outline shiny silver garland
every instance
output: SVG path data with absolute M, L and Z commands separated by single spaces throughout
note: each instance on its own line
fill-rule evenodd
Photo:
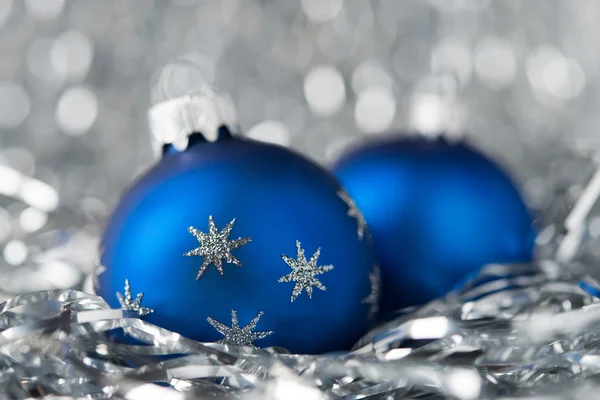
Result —
M 567 276 L 556 279 L 534 265 L 489 265 L 463 288 L 425 306 L 403 315 L 368 334 L 350 353 L 318 356 L 294 355 L 278 348 L 259 349 L 196 342 L 143 321 L 136 312 L 111 309 L 100 297 L 73 290 L 42 291 L 13 297 L 0 305 L 0 392 L 7 398 L 32 398 L 50 395 L 73 397 L 146 399 L 229 398 L 256 399 L 387 399 L 442 398 L 468 400 L 481 399 L 578 399 L 595 389 L 600 367 L 598 341 L 600 334 L 600 286 L 592 279 Z M 140 344 L 120 344 L 110 338 L 119 331 Z

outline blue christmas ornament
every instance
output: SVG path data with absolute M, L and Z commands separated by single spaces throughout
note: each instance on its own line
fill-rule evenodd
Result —
M 350 152 L 338 162 L 334 169 L 340 181 L 363 213 L 373 237 L 380 263 L 382 286 L 381 308 L 383 314 L 411 305 L 421 304 L 444 295 L 469 273 L 488 263 L 528 261 L 532 258 L 535 234 L 532 218 L 517 189 L 503 171 L 480 153 L 464 143 L 453 144 L 441 139 L 414 138 L 393 140 L 388 142 L 370 144 Z
M 163 158 L 125 193 L 110 220 L 102 240 L 101 270 L 97 278 L 97 292 L 112 306 L 134 310 L 147 321 L 202 342 L 219 341 L 234 345 L 280 346 L 296 353 L 318 353 L 347 349 L 368 329 L 370 315 L 376 310 L 378 282 L 374 267 L 374 253 L 364 231 L 365 227 L 358 211 L 332 175 L 307 159 L 282 147 L 234 137 L 229 132 L 220 97 L 210 92 L 164 102 L 151 110 L 151 129 L 165 144 Z

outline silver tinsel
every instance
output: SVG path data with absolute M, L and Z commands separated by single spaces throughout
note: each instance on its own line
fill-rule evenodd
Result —
M 47 395 L 99 398 L 155 399 L 220 398 L 257 399 L 413 399 L 418 398 L 470 400 L 481 399 L 586 399 L 599 390 L 600 357 L 597 353 L 600 328 L 600 286 L 592 277 L 563 273 L 556 276 L 557 266 L 553 260 L 529 265 L 489 265 L 457 291 L 415 310 L 407 310 L 395 319 L 369 333 L 349 353 L 314 356 L 290 354 L 283 349 L 243 347 L 195 342 L 143 321 L 136 310 L 112 310 L 101 298 L 78 291 L 44 291 L 17 296 L 0 305 L 0 392 L 7 398 L 29 398 Z M 125 342 L 114 340 L 124 334 L 131 339 Z
M 594 206 L 600 190 L 600 174 L 596 173 L 600 143 L 596 130 L 599 124 L 600 4 L 596 1 L 524 0 L 506 1 L 482 0 L 371 1 L 315 0 L 285 1 L 240 0 L 0 0 L 0 297 L 7 300 L 0 307 L 0 398 L 117 398 L 140 399 L 228 398 L 245 399 L 592 399 L 600 389 L 600 275 L 598 271 L 600 220 Z M 315 356 L 292 355 L 280 348 L 260 349 L 194 342 L 140 320 L 138 310 L 111 310 L 103 300 L 88 293 L 101 266 L 94 266 L 99 233 L 121 190 L 153 161 L 145 110 L 158 101 L 197 91 L 209 83 L 232 95 L 240 126 L 247 136 L 292 147 L 323 164 L 331 163 L 350 143 L 389 133 L 462 135 L 508 167 L 546 229 L 539 234 L 536 261 L 530 265 L 489 265 L 454 293 L 417 309 L 400 311 L 397 319 L 375 329 L 346 354 Z M 112 338 L 123 335 L 146 345 L 117 344 Z M 228 115 L 229 110 L 214 108 L 215 119 Z

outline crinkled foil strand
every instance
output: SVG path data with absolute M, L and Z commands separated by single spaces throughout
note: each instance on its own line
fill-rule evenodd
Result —
M 462 289 L 377 328 L 346 354 L 313 356 L 288 354 L 282 349 L 255 349 L 196 342 L 143 321 L 130 311 L 110 309 L 101 298 L 75 290 L 39 292 L 13 297 L 0 305 L 0 388 L 14 398 L 40 397 L 45 393 L 75 397 L 143 399 L 152 397 L 174 399 L 201 398 L 288 399 L 300 394 L 307 399 L 414 398 L 432 396 L 451 399 L 526 399 L 534 392 L 541 399 L 576 398 L 587 390 L 596 390 L 600 369 L 600 301 L 573 277 L 558 280 L 550 279 L 532 266 L 490 266 Z

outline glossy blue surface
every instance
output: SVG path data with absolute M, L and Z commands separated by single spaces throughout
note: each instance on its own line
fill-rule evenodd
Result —
M 338 195 L 339 185 L 331 174 L 308 160 L 284 148 L 252 141 L 225 137 L 214 143 L 198 142 L 181 154 L 167 149 L 165 157 L 129 189 L 114 212 L 104 233 L 102 263 L 107 269 L 99 278 L 98 293 L 114 307 L 120 307 L 115 292 L 123 292 L 125 278 L 130 280 L 133 295 L 144 292 L 142 305 L 156 310 L 144 320 L 200 341 L 216 341 L 224 338 L 207 321 L 207 316 L 231 326 L 231 309 L 237 310 L 240 327 L 246 326 L 260 311 L 264 311 L 255 331 L 275 331 L 272 335 L 256 342 L 257 346 L 282 346 L 296 353 L 316 353 L 347 349 L 368 329 L 368 305 L 361 302 L 370 292 L 369 274 L 374 263 L 373 252 L 366 240 L 358 240 L 356 220 L 347 215 L 348 207 Z M 251 236 L 252 242 L 232 251 L 232 255 L 242 262 L 242 268 L 223 261 L 224 274 L 220 275 L 214 265 L 210 265 L 202 277 L 195 279 L 204 257 L 185 257 L 182 255 L 200 245 L 187 229 L 192 225 L 203 232 L 208 232 L 208 218 L 212 215 L 219 232 L 235 217 L 235 222 L 229 240 Z M 282 259 L 282 253 L 296 260 L 296 240 L 300 240 L 308 260 L 320 246 L 319 266 L 331 264 L 334 269 L 318 276 L 327 291 L 314 288 L 311 300 L 303 290 L 294 303 L 290 301 L 294 283 L 278 283 L 278 279 L 292 271 Z
M 494 164 L 466 144 L 449 144 L 442 140 L 430 141 L 423 139 L 397 139 L 388 142 L 371 144 L 355 150 L 340 160 L 334 168 L 339 180 L 353 198 L 363 213 L 373 236 L 381 265 L 382 281 L 381 307 L 383 314 L 407 306 L 424 303 L 447 293 L 460 280 L 484 264 L 494 262 L 526 261 L 532 258 L 535 233 L 531 216 L 518 191 L 508 177 Z

